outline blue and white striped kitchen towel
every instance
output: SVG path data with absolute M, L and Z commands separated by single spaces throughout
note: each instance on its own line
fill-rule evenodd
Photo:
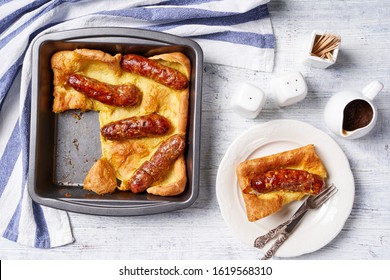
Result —
M 31 44 L 38 35 L 61 30 L 85 27 L 132 27 L 160 31 L 191 38 L 200 44 L 204 52 L 205 62 L 246 68 L 261 71 L 271 72 L 273 68 L 275 40 L 267 7 L 268 0 L 188 0 L 184 1 L 174 0 L 122 0 L 110 1 L 96 0 L 92 1 L 82 0 L 0 0 L 0 157 L 0 234 L 5 238 L 25 245 L 42 248 L 49 248 L 68 244 L 74 241 L 68 216 L 66 212 L 40 206 L 32 201 L 27 192 L 26 183 L 28 175 L 30 107 L 31 85 Z

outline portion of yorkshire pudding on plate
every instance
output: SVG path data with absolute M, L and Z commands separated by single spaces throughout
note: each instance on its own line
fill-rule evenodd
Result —
M 325 167 L 316 153 L 313 143 L 299 148 L 278 153 L 263 157 L 247 160 L 240 163 L 236 170 L 239 184 L 246 207 L 247 216 L 249 221 L 255 221 L 277 212 L 285 205 L 293 201 L 302 199 L 306 195 L 316 195 L 321 191 L 324 185 L 327 174 Z

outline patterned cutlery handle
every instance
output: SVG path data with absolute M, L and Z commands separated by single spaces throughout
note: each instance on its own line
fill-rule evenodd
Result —
M 273 257 L 276 252 L 282 244 L 286 241 L 289 236 L 289 235 L 287 232 L 283 231 L 273 245 L 267 252 L 263 257 L 261 260 L 267 260 Z
M 281 224 L 277 227 L 269 231 L 267 234 L 257 237 L 254 243 L 254 247 L 256 247 L 260 249 L 264 247 L 271 239 L 275 237 L 278 232 L 286 227 L 286 225 L 290 223 L 290 220 L 289 220 Z
M 306 212 L 306 208 L 302 207 L 291 217 L 291 218 L 286 221 L 275 228 L 269 231 L 267 234 L 257 237 L 254 242 L 254 247 L 261 249 L 262 248 L 273 238 L 275 237 L 277 233 L 283 229 L 296 218 L 300 216 L 305 210 Z

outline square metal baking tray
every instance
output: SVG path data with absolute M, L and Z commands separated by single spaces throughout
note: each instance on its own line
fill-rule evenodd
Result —
M 30 152 L 28 190 L 33 200 L 42 205 L 73 212 L 98 215 L 128 216 L 161 213 L 186 208 L 192 205 L 198 197 L 199 187 L 199 171 L 202 85 L 203 63 L 203 53 L 198 44 L 192 40 L 159 32 L 127 28 L 83 28 L 47 34 L 40 37 L 35 41 L 32 51 L 32 87 Z M 50 61 L 53 54 L 58 51 L 65 50 L 73 50 L 78 48 L 84 48 L 101 50 L 113 55 L 117 53 L 132 53 L 147 56 L 171 52 L 182 52 L 188 56 L 191 61 L 191 66 L 189 110 L 187 133 L 187 147 L 185 153 L 187 169 L 187 184 L 185 192 L 177 196 L 168 197 L 117 191 L 112 194 L 101 196 L 83 189 L 83 181 L 92 164 L 101 157 L 101 151 L 99 135 L 99 121 L 97 112 L 82 112 L 75 110 L 55 115 L 52 111 L 53 97 L 53 74 Z

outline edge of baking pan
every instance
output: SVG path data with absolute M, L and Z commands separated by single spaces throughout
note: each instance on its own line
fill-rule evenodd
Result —
M 42 205 L 71 212 L 96 215 L 119 216 L 126 216 L 154 214 L 183 209 L 192 205 L 198 197 L 199 193 L 200 159 L 201 111 L 203 68 L 203 54 L 202 50 L 198 44 L 192 40 L 165 33 L 154 31 L 130 28 L 112 27 L 108 28 L 84 28 L 61 31 L 42 35 L 35 40 L 32 47 L 32 60 L 33 64 L 32 75 L 31 117 L 28 189 L 29 194 L 34 201 Z M 158 45 L 162 44 L 161 48 L 173 46 L 185 46 L 194 49 L 194 56 L 191 61 L 195 64 L 194 68 L 198 74 L 195 81 L 192 83 L 194 96 L 194 114 L 191 138 L 192 142 L 189 149 L 193 149 L 192 158 L 190 162 L 191 166 L 187 166 L 187 173 L 190 167 L 192 171 L 191 183 L 192 188 L 189 197 L 183 201 L 175 201 L 175 198 L 165 197 L 163 201 L 158 197 L 152 195 L 146 194 L 144 200 L 135 199 L 135 200 L 122 199 L 116 200 L 100 198 L 98 199 L 84 199 L 61 197 L 45 197 L 37 193 L 37 188 L 36 183 L 38 166 L 36 161 L 37 149 L 37 140 L 38 134 L 37 127 L 40 116 L 38 113 L 39 98 L 38 94 L 39 80 L 39 58 L 39 52 L 42 45 L 46 42 L 51 41 L 82 42 L 85 37 L 104 40 L 108 37 L 115 38 L 116 42 L 119 42 L 123 39 L 124 44 L 130 44 L 125 40 L 131 39 L 143 41 L 149 41 Z

